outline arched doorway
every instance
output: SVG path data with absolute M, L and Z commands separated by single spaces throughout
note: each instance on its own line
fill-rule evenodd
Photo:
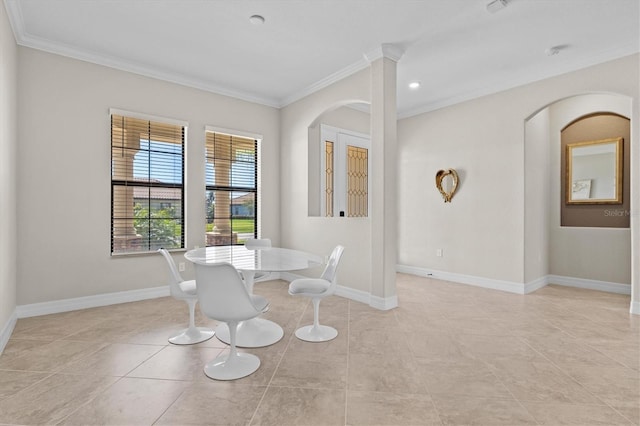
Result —
M 638 296 L 637 282 L 633 282 L 633 268 L 638 268 L 637 252 L 633 253 L 632 233 L 638 225 L 637 218 L 631 217 L 631 228 L 563 227 L 560 222 L 562 182 L 561 132 L 566 126 L 580 118 L 596 113 L 609 113 L 628 118 L 632 117 L 632 99 L 622 95 L 598 93 L 581 95 L 558 100 L 540 109 L 525 121 L 525 282 L 539 281 L 543 285 L 549 282 L 628 294 L 632 295 L 631 309 L 633 313 Z M 632 148 L 626 155 L 632 155 L 638 141 L 629 141 Z M 615 251 L 613 258 L 603 253 L 608 249 Z M 639 190 L 632 184 L 630 195 Z

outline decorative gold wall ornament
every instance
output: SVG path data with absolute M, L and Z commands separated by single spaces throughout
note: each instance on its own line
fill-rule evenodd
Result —
M 436 174 L 435 181 L 436 179 L 436 186 L 438 190 L 444 198 L 444 202 L 450 202 L 454 194 L 457 189 L 459 177 L 455 169 L 450 168 L 445 170 L 439 170 Z M 449 175 L 449 179 L 445 180 Z

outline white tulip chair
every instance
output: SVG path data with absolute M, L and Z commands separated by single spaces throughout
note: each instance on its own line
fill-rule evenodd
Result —
M 302 340 L 312 342 L 322 342 L 334 339 L 338 333 L 336 329 L 319 323 L 319 307 L 320 301 L 324 298 L 334 294 L 337 285 L 336 276 L 336 271 L 341 257 L 344 250 L 344 246 L 338 245 L 334 249 L 324 270 L 320 278 L 305 278 L 297 279 L 291 282 L 289 288 L 289 294 L 295 296 L 303 296 L 311 298 L 314 309 L 314 324 L 298 328 L 295 333 L 296 337 Z
M 171 255 L 166 249 L 162 248 L 158 250 L 164 257 L 168 264 L 171 274 L 169 287 L 171 296 L 176 299 L 185 301 L 189 307 L 189 312 L 190 316 L 188 328 L 182 330 L 168 339 L 170 343 L 178 345 L 188 345 L 202 342 L 212 338 L 214 334 L 214 330 L 204 327 L 196 327 L 195 322 L 195 309 L 198 299 L 195 280 L 184 280 L 179 273 Z
M 247 353 L 238 353 L 236 345 L 236 336 L 239 323 L 253 318 L 267 311 L 269 306 L 267 300 L 261 296 L 249 294 L 238 272 L 233 265 L 226 263 L 219 263 L 205 264 L 195 263 L 197 290 L 201 311 L 209 318 L 226 323 L 229 329 L 230 339 L 230 349 L 228 354 L 221 355 L 206 364 L 204 368 L 205 374 L 212 379 L 221 380 L 234 380 L 250 375 L 260 367 L 260 360 L 257 356 Z

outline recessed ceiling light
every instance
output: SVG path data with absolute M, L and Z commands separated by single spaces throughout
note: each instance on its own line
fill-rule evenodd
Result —
M 251 23 L 255 25 L 260 25 L 264 23 L 265 22 L 265 18 L 263 16 L 259 15 L 252 15 L 249 19 L 250 23 Z
M 416 90 L 421 87 L 421 82 L 419 81 L 414 81 L 409 83 L 409 88 L 413 90 Z

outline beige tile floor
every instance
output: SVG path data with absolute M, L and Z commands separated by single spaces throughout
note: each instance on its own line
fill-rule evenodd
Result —
M 201 368 L 227 347 L 215 338 L 193 346 L 168 345 L 167 337 L 187 322 L 187 304 L 165 298 L 19 320 L 0 360 L 0 424 L 228 425 L 469 425 L 621 425 L 640 424 L 640 386 L 639 373 L 640 317 L 628 315 L 630 297 L 551 285 L 525 296 L 398 274 L 399 309 L 382 311 L 334 296 L 321 303 L 321 321 L 338 328 L 340 336 L 331 342 L 314 344 L 298 341 L 292 333 L 299 325 L 311 322 L 312 308 L 306 299 L 287 296 L 287 282 L 273 281 L 256 284 L 256 292 L 270 299 L 271 311 L 265 316 L 284 326 L 285 337 L 270 347 L 248 350 L 262 359 L 261 369 L 249 377 L 232 382 L 219 382 L 208 379 Z M 198 324 L 216 324 L 199 315 Z

